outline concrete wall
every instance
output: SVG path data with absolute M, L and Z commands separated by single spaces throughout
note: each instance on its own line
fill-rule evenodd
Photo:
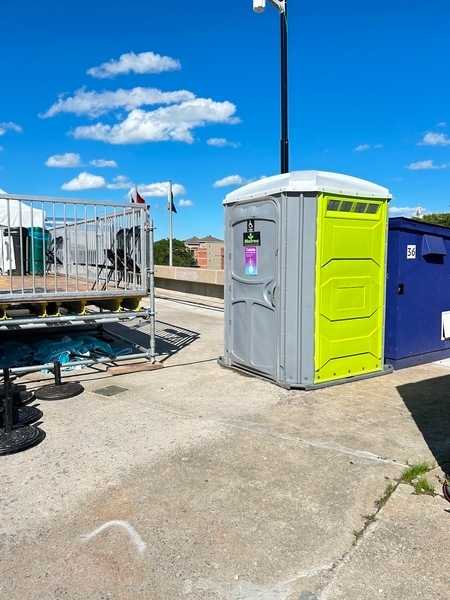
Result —
M 223 305 L 224 293 L 224 271 L 220 270 L 180 267 L 172 267 L 155 265 L 155 288 L 157 295 L 162 295 L 196 301 L 205 301 L 205 297 L 214 304 Z

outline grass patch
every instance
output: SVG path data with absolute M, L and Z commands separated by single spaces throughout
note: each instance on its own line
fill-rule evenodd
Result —
M 427 463 L 423 462 L 421 463 L 413 464 L 406 469 L 402 474 L 399 480 L 404 483 L 412 483 L 415 479 L 429 471 L 431 467 Z
M 376 521 L 376 513 L 368 515 L 363 515 L 363 517 L 365 520 L 365 524 L 366 526 Z
M 417 494 L 433 494 L 435 493 L 435 489 L 433 485 L 427 481 L 424 477 L 420 476 L 416 479 L 416 480 L 413 485 L 414 489 Z
M 377 520 L 377 514 L 382 507 L 386 504 L 392 494 L 395 490 L 398 484 L 388 483 L 381 498 L 375 501 L 376 512 L 370 514 L 362 515 L 364 520 L 364 524 L 360 531 L 354 529 L 353 533 L 354 537 L 353 545 L 355 546 L 360 539 L 364 534 L 369 525 L 373 523 Z
M 399 482 L 409 484 L 413 487 L 416 494 L 428 494 L 433 495 L 435 492 L 435 488 L 423 475 L 427 473 L 435 467 L 435 465 L 430 465 L 424 461 L 420 463 L 412 464 L 406 469 L 405 469 L 400 477 Z
M 363 535 L 364 531 L 364 528 L 358 531 L 354 529 L 353 534 L 355 538 L 353 542 L 354 547 Z
M 354 529 L 353 533 L 355 540 L 354 538 L 353 545 L 355 546 L 366 530 L 370 524 L 376 521 L 376 513 L 371 514 L 363 515 L 362 516 L 364 520 L 364 524 L 360 531 Z
M 390 497 L 394 491 L 396 486 L 392 483 L 388 483 L 383 494 L 379 499 L 375 501 L 375 505 L 378 511 L 379 510 L 387 503 L 387 502 Z
M 376 521 L 378 512 L 384 507 L 395 490 L 400 483 L 404 483 L 412 485 L 416 494 L 426 494 L 435 495 L 435 488 L 423 475 L 435 467 L 424 462 L 411 465 L 404 471 L 396 482 L 391 482 L 387 483 L 386 487 L 381 497 L 374 502 L 376 509 L 374 513 L 370 514 L 362 515 L 364 520 L 364 524 L 361 530 L 354 530 L 353 533 L 354 538 L 353 543 L 354 547 L 362 537 L 370 524 Z

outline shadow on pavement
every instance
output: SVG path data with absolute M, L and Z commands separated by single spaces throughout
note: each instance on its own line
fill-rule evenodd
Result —
M 450 474 L 450 374 L 440 377 L 398 386 L 397 389 L 423 436 L 436 461 L 446 474 Z
M 156 350 L 157 354 L 164 354 L 173 355 L 200 338 L 200 333 L 174 325 L 159 321 L 156 321 Z M 164 362 L 162 358 L 160 362 Z
M 155 328 L 155 338 L 156 352 L 159 362 L 164 362 L 170 356 L 175 354 L 199 339 L 200 333 L 171 324 L 160 321 L 156 321 Z M 107 329 L 114 332 L 130 341 L 143 347 L 148 348 L 150 343 L 150 325 L 146 321 L 132 327 L 123 325 L 119 323 L 108 324 Z

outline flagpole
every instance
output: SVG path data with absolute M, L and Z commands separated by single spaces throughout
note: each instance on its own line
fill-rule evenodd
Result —
M 169 266 L 173 267 L 172 254 L 172 181 L 170 180 L 169 179 L 168 194 L 169 219 Z

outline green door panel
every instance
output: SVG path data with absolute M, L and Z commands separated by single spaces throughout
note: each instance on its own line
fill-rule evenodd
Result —
M 383 303 L 384 297 L 386 227 L 387 202 L 382 200 L 334 197 L 321 195 L 319 199 L 317 246 L 315 324 L 315 384 L 377 371 L 382 368 Z

